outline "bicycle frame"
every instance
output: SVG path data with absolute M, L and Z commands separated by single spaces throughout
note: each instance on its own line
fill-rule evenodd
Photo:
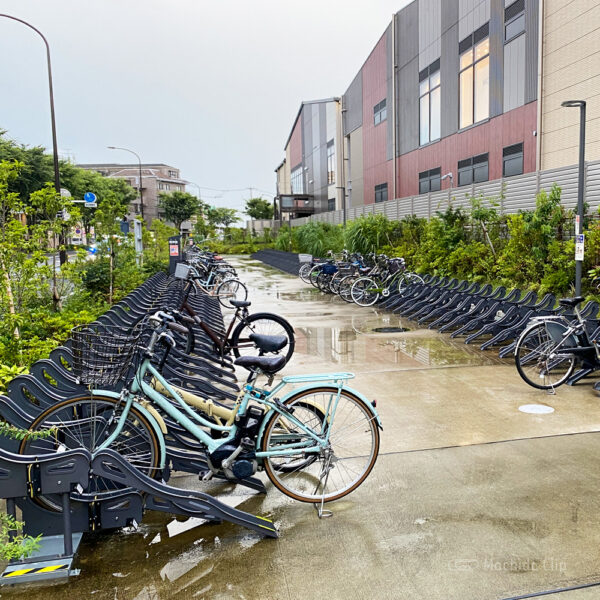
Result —
M 235 439 L 238 429 L 235 423 L 236 415 L 244 415 L 251 400 L 270 408 L 263 420 L 256 442 L 256 448 L 259 448 L 266 424 L 274 413 L 284 414 L 287 420 L 304 432 L 311 439 L 303 441 L 280 445 L 277 450 L 254 452 L 257 458 L 291 455 L 296 454 L 299 448 L 308 453 L 319 452 L 326 447 L 329 441 L 329 429 L 326 425 L 334 420 L 336 410 L 344 385 L 344 381 L 353 377 L 350 373 L 285 377 L 270 391 L 256 387 L 249 383 L 244 386 L 230 412 L 228 421 L 232 424 L 220 425 L 208 420 L 193 410 L 177 392 L 161 375 L 146 357 L 140 366 L 129 391 L 122 393 L 125 403 L 125 407 L 113 432 L 97 450 L 109 447 L 122 431 L 127 415 L 137 394 L 141 392 L 204 445 L 210 454 L 219 447 Z M 324 408 L 323 431 L 317 433 L 306 426 L 285 409 L 285 401 L 292 395 L 315 387 L 315 382 L 333 382 L 332 388 L 338 387 L 334 398 L 329 399 L 328 406 Z M 173 405 L 169 400 L 153 387 L 144 381 L 144 376 L 149 373 L 168 393 L 178 406 Z M 280 401 L 276 394 L 289 383 L 302 383 L 313 382 L 301 389 L 295 389 L 284 396 Z M 379 417 L 371 403 L 355 390 L 350 391 L 362 399 L 369 408 L 379 427 L 382 427 Z M 202 427 L 217 431 L 226 432 L 228 436 L 214 440 Z M 106 395 L 106 391 L 94 390 L 91 394 Z M 209 409 L 205 412 L 210 416 L 210 406 L 214 404 L 209 401 L 204 401 Z M 228 410 L 221 408 L 221 412 Z

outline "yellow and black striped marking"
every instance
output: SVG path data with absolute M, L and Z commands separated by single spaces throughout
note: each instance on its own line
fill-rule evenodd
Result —
M 27 575 L 33 575 L 47 573 L 51 573 L 68 569 L 69 565 L 67 564 L 59 564 L 57 565 L 52 565 L 44 567 L 19 569 L 12 571 L 5 571 L 0 577 L 5 578 L 17 577 Z

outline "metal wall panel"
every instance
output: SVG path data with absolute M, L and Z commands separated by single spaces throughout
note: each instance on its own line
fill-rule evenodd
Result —
M 519 176 L 508 178 L 504 180 L 504 197 L 502 201 L 502 212 L 507 214 L 516 213 L 522 210 L 526 210 L 535 206 L 535 202 L 538 186 L 538 173 L 530 173 Z
M 527 103 L 537 99 L 538 73 L 538 59 L 539 15 L 539 0 L 526 0 L 525 5 L 526 37 L 525 78 L 525 102 Z
M 441 136 L 445 137 L 458 131 L 458 81 L 459 65 L 458 46 L 459 42 L 458 31 L 458 0 L 444 0 L 443 4 L 441 28 L 442 32 L 441 46 L 442 50 L 441 55 Z
M 349 201 L 350 206 L 362 206 L 364 203 L 364 187 L 363 164 L 363 149 L 362 126 L 353 131 L 350 135 L 349 144 L 350 150 L 349 154 L 347 191 L 349 195 Z
M 540 173 L 539 184 L 539 188 L 549 192 L 554 182 L 561 187 L 561 202 L 566 208 L 571 209 L 576 208 L 577 202 L 578 176 L 578 169 L 576 165 L 567 167 L 545 171 Z
M 419 70 L 421 71 L 440 57 L 441 49 L 441 8 L 442 2 L 439 0 L 418 0 L 419 6 L 419 22 L 418 26 L 419 40 Z
M 503 89 L 505 80 L 504 73 L 504 11 L 503 0 L 491 0 L 490 5 L 489 35 L 490 45 L 490 65 L 489 78 L 490 100 L 490 117 L 494 117 L 503 113 Z
M 344 135 L 347 135 L 362 125 L 363 115 L 363 103 L 362 68 L 355 77 L 343 97 L 343 106 L 344 110 L 343 117 L 343 123 Z
M 508 111 L 518 107 L 525 103 L 525 68 L 526 38 L 527 34 L 523 34 L 504 46 L 504 110 Z
M 419 2 L 414 2 L 397 13 L 397 61 L 398 68 L 397 113 L 398 117 L 397 122 L 398 148 L 400 155 L 419 147 L 419 112 L 418 81 L 419 65 L 418 61 L 419 51 Z
M 392 25 L 390 24 L 386 31 L 386 63 L 387 95 L 386 102 L 388 107 L 392 107 L 393 93 L 393 85 L 394 81 L 393 76 L 393 59 L 392 36 Z M 387 139 L 386 156 L 387 160 L 391 160 L 394 158 L 393 153 L 393 134 L 394 122 L 393 115 L 389 114 L 387 121 Z
M 463 40 L 467 36 L 490 20 L 490 0 L 459 0 L 459 40 Z

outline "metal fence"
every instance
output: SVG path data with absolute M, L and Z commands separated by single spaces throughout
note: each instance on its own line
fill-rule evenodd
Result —
M 562 188 L 561 200 L 566 209 L 576 209 L 577 200 L 578 166 L 572 166 L 537 172 L 436 192 L 389 200 L 385 202 L 347 208 L 347 221 L 355 219 L 361 215 L 376 214 L 383 214 L 392 220 L 398 220 L 411 215 L 430 218 L 438 211 L 444 211 L 450 204 L 454 207 L 469 207 L 469 197 L 482 195 L 486 198 L 496 198 L 499 205 L 498 209 L 501 214 L 515 213 L 521 210 L 531 210 L 535 208 L 536 196 L 541 190 L 549 191 L 554 182 Z M 600 161 L 586 163 L 584 198 L 588 204 L 590 213 L 597 212 L 600 205 Z M 336 210 L 290 220 L 292 226 L 300 226 L 312 221 L 336 224 L 343 223 L 343 210 Z

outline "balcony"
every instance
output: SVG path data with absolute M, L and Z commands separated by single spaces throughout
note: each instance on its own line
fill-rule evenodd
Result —
M 292 194 L 288 195 L 280 195 L 279 198 L 281 210 L 284 213 L 292 213 L 291 218 L 295 218 L 314 214 L 314 199 L 312 195 L 298 194 Z

